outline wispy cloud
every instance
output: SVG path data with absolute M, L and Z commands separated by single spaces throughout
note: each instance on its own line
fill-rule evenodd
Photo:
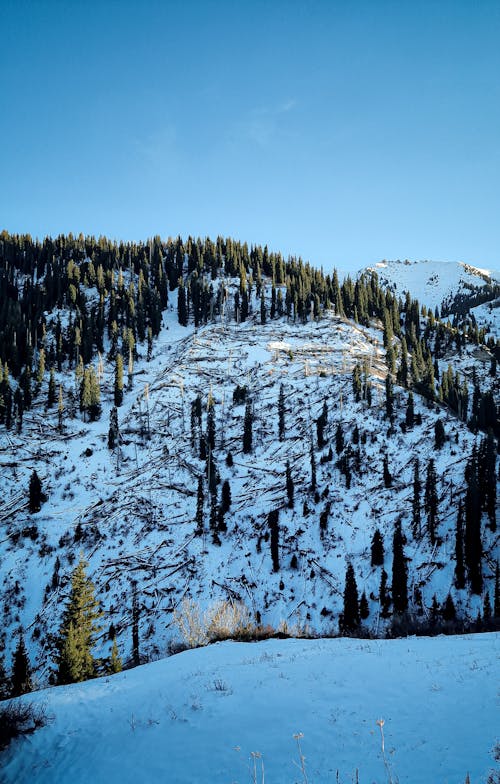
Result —
M 232 136 L 239 139 L 246 138 L 261 147 L 267 147 L 278 134 L 282 132 L 283 116 L 289 113 L 296 108 L 298 102 L 294 99 L 290 99 L 271 106 L 261 107 L 253 109 L 246 118 L 235 125 Z

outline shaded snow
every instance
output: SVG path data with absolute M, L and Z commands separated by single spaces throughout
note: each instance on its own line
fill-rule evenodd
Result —
M 45 704 L 54 721 L 27 740 L 18 741 L 5 753 L 2 781 L 6 784 L 131 784 L 163 781 L 172 784 L 244 784 L 253 780 L 248 769 L 251 752 L 261 752 L 268 784 L 291 784 L 303 779 L 295 765 L 298 755 L 293 734 L 303 732 L 302 746 L 310 784 L 338 781 L 350 784 L 359 768 L 359 784 L 381 784 L 388 780 L 381 749 L 379 719 L 384 719 L 385 751 L 393 778 L 403 784 L 462 784 L 468 771 L 473 784 L 483 783 L 493 762 L 491 755 L 498 726 L 495 687 L 498 672 L 499 634 L 487 634 L 456 637 L 412 638 L 389 641 L 344 639 L 322 640 L 271 640 L 261 643 L 223 643 L 184 653 L 107 678 L 29 695 L 29 699 Z

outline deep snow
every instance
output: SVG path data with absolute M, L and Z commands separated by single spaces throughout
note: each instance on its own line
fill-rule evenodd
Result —
M 468 636 L 385 640 L 332 639 L 326 640 L 271 640 L 259 643 L 221 643 L 174 656 L 110 677 L 28 695 L 26 699 L 45 704 L 54 721 L 26 740 L 15 742 L 2 759 L 4 784 L 136 784 L 140 782 L 243 784 L 251 781 L 252 752 L 259 752 L 257 781 L 261 782 L 260 766 L 263 761 L 266 784 L 290 784 L 303 781 L 294 734 L 303 733 L 302 744 L 309 784 L 353 783 L 358 768 L 360 784 L 381 784 L 390 780 L 381 751 L 380 719 L 384 719 L 385 753 L 392 780 L 405 784 L 463 784 L 469 771 L 471 784 L 483 783 L 494 764 L 492 753 L 498 727 L 497 699 L 499 635 L 494 633 Z

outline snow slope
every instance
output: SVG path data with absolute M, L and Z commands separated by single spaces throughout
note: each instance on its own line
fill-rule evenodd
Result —
M 499 274 L 491 270 L 475 268 L 462 262 L 444 262 L 424 260 L 411 262 L 411 261 L 383 261 L 368 269 L 377 272 L 381 284 L 389 287 L 399 296 L 404 297 L 407 292 L 422 304 L 433 309 L 440 308 L 444 302 L 451 301 L 455 295 L 462 293 L 470 286 L 475 288 L 482 287 L 488 282 L 495 281 Z
M 494 686 L 498 675 L 499 634 L 369 641 L 353 639 L 307 640 L 271 640 L 261 643 L 224 643 L 190 651 L 110 677 L 28 695 L 27 699 L 44 704 L 53 721 L 27 740 L 16 741 L 3 756 L 3 784 L 136 784 L 140 782 L 167 782 L 171 784 L 245 784 L 252 781 L 253 752 L 259 752 L 257 782 L 261 782 L 260 766 L 263 762 L 267 784 L 291 784 L 304 780 L 297 766 L 300 757 L 293 734 L 300 733 L 309 784 L 353 783 L 358 769 L 360 784 L 381 784 L 390 780 L 405 784 L 462 784 L 469 771 L 471 784 L 483 782 L 494 763 L 491 753 L 497 737 L 498 711 Z M 384 720 L 386 767 L 381 749 L 380 719 Z

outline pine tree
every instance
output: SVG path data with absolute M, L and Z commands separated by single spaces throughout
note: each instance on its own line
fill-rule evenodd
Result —
M 115 674 L 122 671 L 122 661 L 119 655 L 117 643 L 114 637 L 108 667 L 108 674 Z
M 408 395 L 407 408 L 406 407 L 405 422 L 407 427 L 412 428 L 414 424 L 415 420 L 414 401 L 413 393 L 411 390 Z
M 247 398 L 245 409 L 244 421 L 243 444 L 243 452 L 247 454 L 251 453 L 252 449 L 253 431 L 253 416 L 251 400 Z
M 384 565 L 384 549 L 383 538 L 381 532 L 377 527 L 373 535 L 371 546 L 371 565 L 375 566 Z
M 224 514 L 229 511 L 231 504 L 231 493 L 229 481 L 226 478 L 222 486 L 221 503 L 221 507 Z
M 427 468 L 425 491 L 424 506 L 427 516 L 427 528 L 429 533 L 431 545 L 434 545 L 436 541 L 436 531 L 438 523 L 437 513 L 438 509 L 437 479 L 434 460 L 430 458 Z
M 31 677 L 31 668 L 25 645 L 23 634 L 20 632 L 19 641 L 13 656 L 11 684 L 12 688 L 11 692 L 11 696 L 15 697 L 30 692 L 33 687 Z
M 387 590 L 387 584 L 388 576 L 386 570 L 382 569 L 380 585 L 379 590 L 379 601 L 381 617 L 387 619 L 390 615 L 390 606 L 391 602 L 390 597 Z
M 388 419 L 392 422 L 394 414 L 394 398 L 393 383 L 391 375 L 387 374 L 385 382 L 386 397 L 385 401 L 386 415 Z
M 188 322 L 187 306 L 186 301 L 186 293 L 184 283 L 182 279 L 180 279 L 178 289 L 178 321 L 181 326 L 187 326 Z
M 393 539 L 393 554 L 392 577 L 392 595 L 394 607 L 394 611 L 401 614 L 406 612 L 408 605 L 407 572 L 406 560 L 404 553 L 404 539 L 401 528 L 401 523 L 398 519 L 396 523 Z
M 278 401 L 278 426 L 279 440 L 283 442 L 285 435 L 285 403 L 284 388 L 282 383 L 280 386 Z
M 58 665 L 57 682 L 63 684 L 81 681 L 94 677 L 96 673 L 96 667 L 92 652 L 96 635 L 100 630 L 98 623 L 101 614 L 98 601 L 95 597 L 95 589 L 93 584 L 86 574 L 87 563 L 82 557 L 72 573 L 71 582 L 71 587 L 64 612 L 57 643 L 57 653 L 56 660 Z
M 361 620 L 366 620 L 369 616 L 369 606 L 365 591 L 363 591 L 359 604 L 359 614 Z
M 36 470 L 33 470 L 30 478 L 29 489 L 29 512 L 34 513 L 40 511 L 42 503 L 46 499 L 42 491 L 42 486 Z
M 119 440 L 119 435 L 118 414 L 116 406 L 113 406 L 110 411 L 110 418 L 108 436 L 108 448 L 113 451 L 118 444 Z
M 324 431 L 327 425 L 328 419 L 328 409 L 326 399 L 323 404 L 322 412 L 316 421 L 317 435 L 317 442 L 320 449 L 324 447 L 327 442 L 324 436 Z
M 386 453 L 383 460 L 383 476 L 384 484 L 386 488 L 390 488 L 392 485 L 392 480 L 393 478 L 391 473 L 390 473 L 388 461 L 388 456 Z
M 289 461 L 287 461 L 286 466 L 286 487 L 288 502 L 288 507 L 293 509 L 294 505 L 294 484 L 293 480 Z
M 345 445 L 344 441 L 344 437 L 341 423 L 339 422 L 336 429 L 335 441 L 336 452 L 338 456 L 343 450 Z
M 487 627 L 491 620 L 492 614 L 491 602 L 490 593 L 486 589 L 483 602 L 483 620 Z
M 443 606 L 442 613 L 443 620 L 449 622 L 456 620 L 456 611 L 454 603 L 452 597 L 450 593 L 448 593 L 445 602 Z
M 204 531 L 204 499 L 203 480 L 202 476 L 199 476 L 198 481 L 197 497 L 196 516 L 195 520 L 196 524 L 195 535 L 202 536 Z
M 344 594 L 343 597 L 343 605 L 342 632 L 351 633 L 357 629 L 360 623 L 358 591 L 353 566 L 349 563 L 346 570 Z
M 271 510 L 268 515 L 268 524 L 270 531 L 270 539 L 271 555 L 273 566 L 273 572 L 279 572 L 279 514 L 278 510 Z
M 455 584 L 458 590 L 465 588 L 465 578 L 463 528 L 463 505 L 461 500 L 458 507 L 456 526 L 455 549 L 455 557 L 456 561 L 455 570 Z
M 123 358 L 121 354 L 117 352 L 115 363 L 114 395 L 114 405 L 117 407 L 121 407 L 123 400 Z
M 415 457 L 414 465 L 413 486 L 412 509 L 412 530 L 414 538 L 418 540 L 421 536 L 421 510 L 420 503 L 421 483 L 419 469 L 419 459 Z
M 435 449 L 438 450 L 442 448 L 445 442 L 446 437 L 445 432 L 444 425 L 441 419 L 437 419 L 434 426 L 435 438 Z

